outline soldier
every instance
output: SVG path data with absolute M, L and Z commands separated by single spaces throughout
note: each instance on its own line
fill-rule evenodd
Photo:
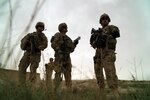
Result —
M 61 74 L 64 74 L 66 86 L 67 88 L 71 88 L 72 83 L 71 80 L 71 70 L 72 66 L 71 62 L 70 53 L 72 53 L 73 52 L 75 48 L 78 43 L 79 38 L 73 41 L 71 40 L 69 36 L 66 35 L 67 31 L 68 31 L 67 29 L 67 25 L 66 23 L 63 23 L 59 24 L 58 28 L 59 32 L 56 33 L 51 39 L 51 47 L 54 49 L 55 53 L 55 62 L 54 60 L 55 64 L 54 71 L 55 71 L 54 86 L 55 84 L 54 91 L 55 91 L 59 88 L 61 80 L 62 80 Z
M 116 57 L 115 52 L 117 40 L 115 39 L 121 36 L 120 35 L 118 27 L 117 27 L 113 25 L 109 25 L 110 20 L 111 21 L 109 16 L 105 13 L 101 15 L 99 22 L 101 24 L 102 28 L 100 28 L 97 30 L 92 29 L 91 33 L 92 32 L 93 33 L 90 40 L 90 43 L 95 50 L 96 48 L 96 52 L 94 58 L 94 68 L 96 76 L 97 82 L 98 85 L 100 90 L 100 94 L 102 94 L 103 96 L 105 86 L 104 81 L 103 69 L 104 69 L 106 76 L 107 83 L 109 87 L 110 88 L 111 88 L 113 92 L 116 97 L 119 97 L 118 86 L 118 79 L 116 74 L 115 63 Z
M 46 72 L 46 85 L 49 86 L 47 85 L 51 84 L 51 78 L 53 70 L 54 65 L 53 58 L 51 58 L 50 57 L 49 62 L 48 64 L 45 64 Z
M 21 49 L 24 50 L 24 54 L 21 60 L 20 59 L 19 68 L 19 80 L 21 83 L 25 83 L 26 77 L 26 70 L 29 65 L 30 65 L 30 74 L 29 78 L 30 82 L 35 82 L 36 80 L 36 71 L 39 65 L 41 55 L 41 51 L 42 51 L 46 48 L 48 43 L 47 38 L 44 33 L 41 32 L 44 30 L 44 23 L 42 22 L 38 22 L 35 27 L 36 28 L 36 32 L 30 33 L 29 33 L 24 37 L 23 38 L 21 41 Z

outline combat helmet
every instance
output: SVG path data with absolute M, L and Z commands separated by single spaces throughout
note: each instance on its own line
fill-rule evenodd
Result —
M 41 27 L 45 28 L 45 26 L 43 22 L 37 22 L 35 26 L 36 30 L 38 27 Z
M 60 32 L 63 27 L 67 27 L 67 24 L 65 23 L 60 23 L 58 27 L 58 29 Z
M 102 19 L 107 18 L 109 22 L 111 21 L 109 15 L 105 13 L 101 15 L 100 18 L 99 23 L 101 24 Z

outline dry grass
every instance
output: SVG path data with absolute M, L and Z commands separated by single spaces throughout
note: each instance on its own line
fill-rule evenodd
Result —
M 83 80 L 73 80 L 73 82 L 72 89 L 68 91 L 66 88 L 65 83 L 66 82 L 62 81 L 61 88 L 58 94 L 56 95 L 55 96 L 52 87 L 53 89 L 53 86 L 46 88 L 44 81 L 41 81 L 39 85 L 38 83 L 38 87 L 34 87 L 29 84 L 28 84 L 25 86 L 20 85 L 16 84 L 18 82 L 12 81 L 7 81 L 4 85 L 1 78 L 0 83 L 0 100 L 54 100 L 55 97 L 59 97 L 56 99 L 61 100 L 99 100 L 100 96 L 99 97 L 99 92 L 97 84 L 95 79 Z M 150 90 L 150 82 L 148 81 L 126 81 L 120 80 L 119 82 L 120 100 L 149 100 L 150 98 L 149 92 Z M 109 88 L 106 85 L 106 89 L 105 91 L 107 100 L 113 100 L 112 97 L 113 97 Z

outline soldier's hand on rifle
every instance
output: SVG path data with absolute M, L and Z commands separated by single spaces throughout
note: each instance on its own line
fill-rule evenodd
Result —
M 78 40 L 74 40 L 74 44 L 77 45 L 79 41 Z
M 80 39 L 82 38 L 80 36 L 74 40 L 74 44 L 77 45 L 78 44 Z

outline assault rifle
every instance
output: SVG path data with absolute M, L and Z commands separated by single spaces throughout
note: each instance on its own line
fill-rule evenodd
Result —
M 81 38 L 79 35 L 74 41 L 75 46 L 76 46 Z
M 67 40 L 63 39 L 63 44 L 61 45 L 61 49 L 64 53 L 66 51 L 67 45 L 66 41 Z M 81 38 L 80 36 L 76 38 L 73 43 L 74 43 L 75 47 L 76 46 Z
M 31 54 L 35 54 L 37 50 L 37 43 L 34 37 L 34 36 L 31 35 L 30 37 L 31 49 Z
M 100 28 L 97 30 L 96 30 L 93 28 L 92 27 L 91 34 L 92 34 L 90 40 L 90 44 L 91 44 L 93 48 L 102 48 L 106 47 L 107 35 L 104 33 L 103 32 L 101 28 Z

